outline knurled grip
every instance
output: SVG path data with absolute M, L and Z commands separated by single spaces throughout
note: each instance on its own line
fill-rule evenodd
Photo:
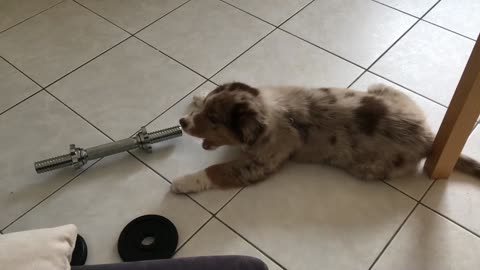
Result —
M 173 127 L 149 133 L 150 142 L 153 144 L 159 142 L 163 141 L 182 136 L 182 130 L 180 126 L 177 126 Z
M 70 154 L 65 154 L 67 155 L 63 155 L 44 160 L 35 162 L 34 164 L 36 172 L 38 173 L 42 173 L 66 167 L 72 166 L 73 162 Z

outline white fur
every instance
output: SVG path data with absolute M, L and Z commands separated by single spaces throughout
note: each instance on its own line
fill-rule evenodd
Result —
M 171 191 L 178 193 L 192 193 L 202 191 L 211 188 L 213 184 L 206 174 L 205 170 L 203 170 L 198 172 L 191 174 L 186 175 L 176 178 L 171 185 Z

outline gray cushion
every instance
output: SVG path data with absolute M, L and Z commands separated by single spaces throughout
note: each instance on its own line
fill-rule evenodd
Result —
M 242 256 L 206 256 L 204 257 L 178 258 L 174 259 L 133 262 L 115 264 L 82 266 L 72 267 L 72 270 L 268 270 L 268 267 L 260 260 L 254 257 Z

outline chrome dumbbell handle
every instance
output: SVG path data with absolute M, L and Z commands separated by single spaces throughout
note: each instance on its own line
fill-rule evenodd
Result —
M 76 147 L 74 144 L 70 145 L 70 153 L 68 154 L 36 162 L 33 164 L 37 173 L 41 173 L 58 169 L 71 166 L 79 168 L 86 164 L 88 160 L 92 160 L 130 150 L 137 149 L 142 149 L 147 152 L 151 152 L 151 144 L 182 136 L 182 130 L 179 125 L 173 127 L 148 133 L 144 127 L 133 137 L 113 142 L 100 145 L 85 149 Z

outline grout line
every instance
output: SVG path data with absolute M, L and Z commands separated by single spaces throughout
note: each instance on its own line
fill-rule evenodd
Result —
M 69 75 L 83 67 L 90 63 L 111 50 L 116 47 L 123 43 L 132 37 L 133 36 L 129 36 L 127 37 L 115 44 L 111 47 L 102 52 L 91 59 L 87 61 L 79 66 L 68 72 L 62 76 L 50 83 L 44 87 L 45 89 L 51 86 L 64 78 Z
M 225 222 L 216 216 L 214 218 L 228 228 L 238 236 L 253 247 L 264 256 L 273 262 L 277 265 L 284 270 L 287 270 L 287 268 L 285 267 L 272 257 L 262 250 L 257 246 L 234 229 Z
M 424 15 L 419 18 L 417 18 L 417 21 L 410 26 L 402 35 L 385 50 L 372 64 L 371 63 L 367 69 L 368 72 L 388 51 L 389 51 L 411 30 L 422 20 L 423 16 L 424 16 L 440 2 L 440 0 L 438 0 Z
M 87 119 L 77 112 L 76 111 L 61 100 L 46 89 L 43 90 L 66 107 L 75 114 L 86 122 L 91 126 L 112 141 L 116 141 L 114 139 L 97 127 Z
M 249 51 L 249 50 L 255 46 L 267 37 L 277 29 L 279 28 L 275 28 L 269 32 L 264 36 L 257 41 L 244 51 L 232 60 L 230 61 L 224 66 L 223 67 L 208 78 L 210 80 L 215 76 L 225 69 L 227 67 L 234 62 L 239 58 Z
M 91 59 L 85 62 L 79 66 L 68 72 L 45 86 L 46 87 L 43 86 L 12 63 L 5 58 L 1 56 L 0 57 L 3 60 L 9 64 L 14 68 L 41 88 L 40 90 L 17 103 L 13 106 L 7 109 L 6 111 L 0 112 L 0 116 L 1 115 L 9 110 L 10 110 L 19 105 L 41 91 L 44 90 L 48 93 L 53 96 L 50 92 L 48 92 L 46 88 L 50 87 L 51 86 L 64 78 L 69 75 L 86 65 L 104 54 L 121 44 L 133 36 L 129 36 L 115 44 L 111 47 L 102 52 Z M 55 97 L 58 101 L 59 99 Z M 62 102 L 62 104 L 64 104 L 65 105 L 66 104 Z
M 480 235 L 477 233 L 469 229 L 463 225 L 457 222 L 451 218 L 445 215 L 429 206 L 425 204 L 420 201 L 419 204 L 430 210 L 435 213 L 447 220 L 453 223 L 463 229 L 475 236 L 479 238 L 480 238 Z
M 6 62 L 10 65 L 15 69 L 18 71 L 33 82 L 42 89 L 45 88 L 42 85 L 35 81 L 35 80 L 25 73 L 20 69 L 17 67 L 12 63 L 2 56 L 0 56 L 0 58 Z
M 316 44 L 297 35 L 282 28 L 277 28 L 280 30 L 297 38 L 326 52 L 343 60 L 363 70 L 366 68 L 350 60 L 331 51 L 319 46 Z
M 19 105 L 25 101 L 41 92 L 44 89 L 42 88 L 29 95 L 13 105 L 9 107 L 3 111 L 0 111 L 0 116 L 9 111 L 18 105 Z
M 246 186 L 242 186 L 226 203 L 218 210 L 214 213 L 214 216 L 218 216 L 216 215 L 219 214 L 232 200 L 244 190 Z
M 391 188 L 399 192 L 413 200 L 417 202 L 419 202 L 419 200 L 410 195 L 403 191 L 391 184 L 387 181 L 385 180 L 380 181 L 382 182 Z
M 176 249 L 173 256 L 174 256 L 191 240 L 211 221 L 214 217 L 212 214 L 209 219 L 196 230 L 189 238 L 185 240 L 185 242 Z
M 2 232 L 15 223 L 33 210 L 38 206 L 51 197 L 60 190 L 72 182 L 81 175 L 94 165 L 102 159 L 98 159 L 89 165 L 87 167 L 72 178 L 52 191 L 51 193 L 41 200 L 28 210 L 16 218 L 1 230 Z
M 198 89 L 208 82 L 208 80 L 206 80 L 203 82 L 178 100 L 169 107 L 162 112 L 151 120 L 142 126 L 147 126 L 149 125 L 156 120 L 166 113 L 171 109 Z
M 414 28 L 421 20 L 422 22 L 423 17 L 435 7 L 441 0 L 439 0 L 429 9 L 428 9 L 426 13 L 419 18 L 418 18 L 416 22 L 411 25 L 402 35 L 385 50 L 372 64 L 370 64 L 366 70 L 366 71 L 370 71 L 371 68 L 387 53 L 405 36 L 406 36 L 408 32 Z
M 133 33 L 132 33 L 120 26 L 108 19 L 107 18 L 86 6 L 78 2 L 78 0 L 73 0 L 74 2 L 93 13 L 107 21 L 119 28 L 127 33 L 131 35 L 135 35 L 148 27 L 156 22 L 160 20 L 174 11 L 178 9 L 184 5 L 191 1 L 192 0 L 188 0 L 183 3 L 170 11 L 166 13 L 160 17 L 156 19 L 152 22 L 143 27 L 139 30 L 138 30 Z
M 179 64 L 196 74 L 203 78 L 207 80 L 209 80 L 210 79 L 206 77 L 188 66 L 184 64 L 178 60 L 169 55 L 158 49 L 154 46 L 137 36 L 134 35 L 131 37 L 135 38 L 140 41 L 157 51 L 174 61 Z
M 409 16 L 413 17 L 418 19 L 419 17 L 416 15 L 411 14 L 398 8 L 394 7 L 384 3 L 377 0 L 370 0 L 376 3 L 384 6 L 397 11 Z
M 147 167 L 164 180 L 169 184 L 171 184 L 171 181 L 166 177 L 161 174 L 148 164 L 141 159 L 135 155 L 130 151 L 126 151 L 141 163 Z M 195 203 L 208 213 L 212 215 L 215 215 L 212 212 L 197 201 L 189 194 L 183 194 L 183 196 L 185 196 L 189 198 Z M 182 194 L 178 194 L 178 196 L 182 196 Z
M 468 39 L 474 42 L 476 42 L 476 40 L 470 37 L 464 35 L 460 33 L 455 31 L 442 26 L 432 22 L 422 19 L 422 22 L 424 22 L 440 28 L 447 31 L 460 36 L 464 38 Z
M 406 222 L 417 208 L 419 204 L 419 202 L 417 202 L 413 208 L 409 213 L 407 216 L 396 230 L 392 236 L 388 241 L 379 254 L 375 259 L 368 269 L 369 270 L 371 270 L 375 265 L 390 245 L 393 240 L 399 232 Z
M 192 0 L 189 0 L 187 1 L 170 11 L 165 14 L 159 18 L 150 23 L 143 27 L 139 30 L 132 34 L 135 35 L 147 28 L 158 21 L 165 17 L 171 13 L 182 7 L 191 1 Z
M 472 38 L 455 31 L 447 28 L 435 23 L 428 21 L 422 18 L 424 17 L 430 12 L 433 7 L 427 10 L 423 15 L 419 17 L 417 16 L 401 10 L 392 6 L 389 5 L 378 1 L 379 0 L 370 0 L 372 1 L 382 5 L 400 12 L 413 17 L 421 19 L 421 21 L 425 22 L 443 29 L 458 35 L 465 38 L 469 39 L 473 41 L 477 41 L 476 40 Z M 435 5 L 433 6 L 437 5 L 438 1 Z
M 278 26 L 276 26 L 269 32 L 264 36 L 257 41 L 244 51 L 241 53 L 239 55 L 229 62 L 219 70 L 212 75 L 207 79 L 211 79 L 222 71 L 235 61 L 242 56 L 259 43 L 266 38 L 275 31 L 275 30 L 280 29 L 281 26 L 293 17 L 303 10 L 308 6 L 316 0 L 312 0 L 307 4 L 299 10 L 292 15 L 286 20 Z M 241 11 L 247 13 L 245 14 L 250 14 L 232 5 L 231 6 L 235 8 L 236 8 Z
M 404 225 L 413 213 L 420 203 L 420 202 L 425 196 L 432 187 L 434 182 L 432 182 L 429 187 L 418 202 L 417 200 L 415 205 L 404 220 L 397 229 L 387 243 L 383 248 L 379 254 L 375 259 L 371 265 L 368 269 L 371 270 L 375 265 L 393 241 L 396 236 L 400 231 L 403 227 Z
M 302 11 L 309 6 L 314 2 L 317 0 L 312 0 L 309 2 L 300 9 L 293 14 L 280 24 L 279 24 L 277 28 L 279 28 L 289 21 L 291 19 L 301 12 Z
M 367 70 L 364 69 L 360 74 L 360 75 L 356 77 L 357 78 L 353 80 L 352 83 L 349 84 L 347 88 L 351 88 L 353 84 L 355 84 L 366 72 L 367 74 Z
M 263 19 L 247 11 L 228 2 L 224 0 L 219 0 L 219 1 L 231 6 L 232 7 L 241 11 L 245 13 L 262 21 L 274 27 L 278 27 L 278 26 Z
M 447 106 L 423 94 L 411 89 L 410 88 L 396 82 L 392 81 L 392 80 L 370 70 L 366 71 L 368 72 L 379 77 L 392 83 L 409 91 L 424 98 L 437 104 L 445 108 L 449 108 Z
M 132 35 L 132 33 L 131 33 L 115 23 L 111 21 L 105 17 L 96 12 L 84 5 L 78 2 L 78 0 L 72 0 L 72 1 L 85 9 L 98 16 L 102 18 L 113 25 L 122 30 L 126 32 L 127 34 Z
M 29 20 L 34 17 L 35 17 L 48 10 L 64 2 L 64 0 L 61 1 L 37 13 L 15 24 L 11 26 L 4 30 L 0 31 L 0 34 L 2 34 L 7 31 Z

